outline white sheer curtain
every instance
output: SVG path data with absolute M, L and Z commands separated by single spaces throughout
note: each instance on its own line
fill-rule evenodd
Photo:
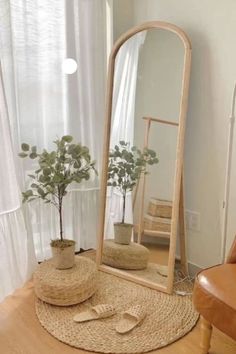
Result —
M 7 109 L 0 65 L 0 139 L 1 143 L 0 156 L 0 184 L 1 188 L 0 209 L 0 291 L 0 301 L 14 289 L 22 285 L 23 283 L 30 275 L 36 264 L 36 258 L 35 258 L 31 235 L 28 233 L 21 208 L 20 192 L 17 180 L 13 149 L 10 132 L 9 119 Z
M 135 103 L 136 87 L 138 70 L 139 52 L 141 47 L 145 40 L 146 35 L 146 31 L 143 31 L 132 37 L 123 44 L 118 53 L 116 58 L 115 65 L 114 88 L 113 95 L 112 120 L 112 126 L 110 142 L 110 148 L 113 148 L 119 141 L 123 140 L 133 145 L 134 127 Z M 114 222 L 120 222 L 122 217 L 122 195 L 114 188 L 108 186 L 107 193 L 106 213 L 105 232 L 105 238 L 113 238 L 114 234 L 113 227 Z M 126 201 L 125 221 L 128 223 L 133 223 L 132 198 L 131 192 L 127 194 Z
M 77 140 L 88 146 L 92 156 L 97 162 L 97 167 L 100 171 L 102 137 L 106 63 L 105 2 L 101 0 L 5 0 L 0 2 L 0 52 L 7 104 L 9 109 L 9 125 L 12 142 L 11 148 L 9 139 L 4 141 L 6 152 L 13 151 L 11 168 L 7 172 L 8 178 L 17 179 L 19 187 L 12 190 L 14 197 L 18 196 L 17 208 L 20 204 L 19 191 L 27 188 L 28 180 L 27 175 L 36 167 L 34 162 L 20 160 L 17 156 L 21 142 L 27 142 L 40 148 L 52 148 L 55 137 L 70 133 Z M 4 223 L 1 223 L 1 236 L 7 246 L 6 239 L 15 247 L 18 238 L 23 231 L 33 239 L 38 261 L 51 256 L 49 247 L 50 239 L 59 236 L 57 211 L 53 207 L 37 202 L 27 205 L 24 211 L 24 221 L 20 209 L 18 210 L 19 218 L 15 217 L 15 233 L 12 228 L 14 224 L 9 219 L 7 197 L 3 193 L 7 188 L 9 179 L 3 178 L 0 191 L 3 211 L 5 216 Z M 99 182 L 98 177 L 85 183 L 72 186 L 64 204 L 64 229 L 66 237 L 76 239 L 78 249 L 95 247 L 96 241 Z M 78 62 L 77 73 L 69 76 L 62 71 L 62 63 L 66 57 L 72 57 Z M 6 255 L 0 261 L 1 267 L 6 267 Z M 27 258 L 26 252 L 19 263 L 23 263 Z M 15 166 L 16 176 L 12 173 L 12 166 Z M 5 277 L 11 277 L 7 270 Z M 17 206 L 14 200 L 13 209 Z

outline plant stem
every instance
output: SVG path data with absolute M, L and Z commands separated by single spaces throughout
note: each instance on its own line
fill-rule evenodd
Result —
M 59 198 L 58 196 L 59 202 L 58 200 L 59 206 L 59 210 L 58 208 L 59 212 L 60 226 L 60 240 L 63 241 L 63 231 L 62 216 L 62 205 L 63 197 L 61 195 L 59 187 L 58 188 L 58 194 Z
M 125 208 L 126 204 L 125 206 L 126 202 L 126 191 L 123 195 L 123 212 L 122 219 L 122 223 L 124 223 L 125 215 Z

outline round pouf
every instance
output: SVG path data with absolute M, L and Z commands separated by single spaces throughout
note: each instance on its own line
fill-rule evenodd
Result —
M 138 270 L 145 269 L 147 266 L 149 258 L 149 250 L 145 247 L 139 244 L 131 242 L 129 245 L 126 245 L 115 243 L 114 240 L 105 240 L 103 248 L 103 256 L 102 260 L 104 264 L 117 268 L 121 269 L 134 270 Z
M 52 259 L 45 261 L 39 265 L 34 274 L 34 287 L 37 297 L 47 303 L 60 306 L 65 306 L 77 304 L 86 300 L 94 294 L 97 288 L 97 268 L 95 262 L 85 257 L 79 256 L 75 258 L 75 264 L 72 268 L 63 270 L 56 269 Z

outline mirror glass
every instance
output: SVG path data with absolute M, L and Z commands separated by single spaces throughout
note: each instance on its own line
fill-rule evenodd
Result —
M 151 282 L 166 285 L 167 281 L 168 267 L 169 244 L 171 236 L 171 222 L 177 151 L 178 129 L 185 50 L 182 42 L 176 34 L 167 30 L 156 28 L 139 32 L 128 39 L 120 48 L 116 56 L 115 65 L 112 106 L 112 119 L 110 139 L 110 153 L 108 169 L 108 180 L 102 263 L 106 265 Z M 131 232 L 131 241 L 126 239 L 128 232 Z

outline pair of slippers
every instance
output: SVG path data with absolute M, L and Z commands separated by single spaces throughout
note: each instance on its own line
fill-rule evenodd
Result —
M 118 333 L 123 334 L 129 332 L 143 321 L 146 316 L 146 313 L 143 307 L 139 305 L 137 305 L 130 308 L 123 313 L 121 320 L 117 323 L 116 330 Z M 116 314 L 116 310 L 112 305 L 108 304 L 99 304 L 84 312 L 75 315 L 73 319 L 76 322 L 83 322 L 105 318 L 110 317 Z

